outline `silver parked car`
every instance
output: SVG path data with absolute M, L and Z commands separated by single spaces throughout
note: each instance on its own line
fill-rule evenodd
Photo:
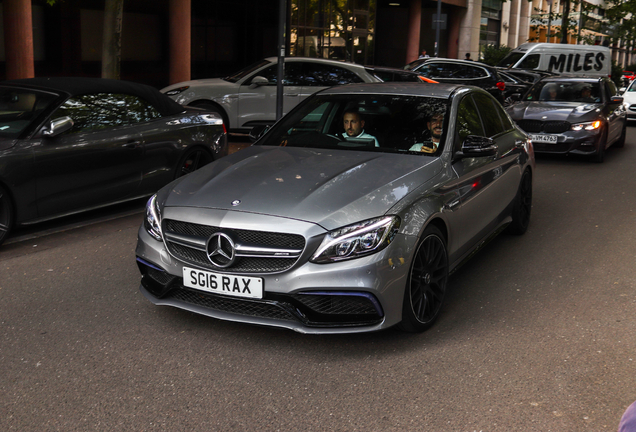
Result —
M 440 313 L 450 273 L 503 228 L 520 235 L 529 227 L 535 155 L 526 134 L 516 127 L 498 102 L 484 90 L 470 86 L 440 84 L 396 83 L 391 85 L 365 84 L 336 87 L 317 93 L 278 122 L 252 146 L 224 158 L 163 188 L 148 202 L 145 223 L 140 227 L 136 256 L 142 276 L 140 290 L 153 304 L 173 306 L 221 319 L 289 328 L 304 333 L 339 333 L 372 331 L 397 325 L 405 331 L 425 331 Z
M 183 105 L 200 107 L 219 113 L 230 130 L 248 130 L 255 126 L 274 123 L 276 119 L 276 103 L 278 58 L 273 57 L 265 59 L 227 77 L 195 80 L 173 84 L 160 91 Z M 312 94 L 331 86 L 353 83 L 376 82 L 383 81 L 361 65 L 338 61 L 313 58 L 291 57 L 285 59 L 284 91 L 283 112 L 285 113 Z

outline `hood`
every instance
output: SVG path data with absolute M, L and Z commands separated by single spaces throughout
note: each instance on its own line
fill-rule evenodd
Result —
M 536 120 L 567 121 L 576 122 L 585 120 L 588 118 L 595 118 L 599 115 L 601 104 L 583 104 L 579 102 L 539 102 L 533 101 L 531 102 L 521 102 L 508 107 L 508 112 L 515 121 L 524 120 Z
M 181 181 L 171 186 L 171 191 L 165 202 L 165 206 L 208 208 L 255 213 L 294 219 L 318 224 L 327 229 L 332 229 L 358 221 L 383 215 L 400 200 L 440 172 L 442 164 L 439 159 L 426 156 L 338 150 L 252 146 L 217 161 L 187 176 Z M 237 206 L 231 204 L 237 200 L 241 201 Z

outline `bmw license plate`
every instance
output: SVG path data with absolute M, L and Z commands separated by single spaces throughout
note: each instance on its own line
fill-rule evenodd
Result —
M 558 141 L 558 135 L 530 135 L 530 137 L 531 141 L 535 143 L 539 143 L 556 144 Z
M 263 279 L 253 277 L 239 276 L 209 272 L 191 268 L 183 267 L 183 282 L 184 286 L 212 293 L 238 297 L 263 299 Z

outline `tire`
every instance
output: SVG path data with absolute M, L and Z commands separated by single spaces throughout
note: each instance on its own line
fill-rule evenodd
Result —
M 614 145 L 616 148 L 623 148 L 625 144 L 626 138 L 626 134 L 627 122 L 625 121 L 620 138 L 618 140 Z
M 196 101 L 188 105 L 195 107 L 202 108 L 215 113 L 219 115 L 223 121 L 227 130 L 229 130 L 230 127 L 228 118 L 224 110 L 220 107 L 210 102 L 202 101 Z
M 186 151 L 180 161 L 176 171 L 175 178 L 178 178 L 191 173 L 213 161 L 214 159 L 210 152 L 201 147 L 195 147 Z
M 604 161 L 605 152 L 605 148 L 607 144 L 607 140 L 608 136 L 606 128 L 602 134 L 599 144 L 599 147 L 596 154 L 592 157 L 593 161 L 597 163 L 603 163 Z
M 13 223 L 13 206 L 11 198 L 6 190 L 0 185 L 0 244 L 2 244 L 9 234 L 11 230 Z
M 402 320 L 398 325 L 399 329 L 408 332 L 422 332 L 431 327 L 440 313 L 445 295 L 448 279 L 448 256 L 445 239 L 441 232 L 435 226 L 428 226 L 425 231 L 413 257 L 410 271 L 404 294 Z
M 532 205 L 532 176 L 530 171 L 526 170 L 523 175 L 519 185 L 518 191 L 513 204 L 513 208 L 511 213 L 512 221 L 507 228 L 507 232 L 514 235 L 523 235 L 527 230 L 529 225 Z

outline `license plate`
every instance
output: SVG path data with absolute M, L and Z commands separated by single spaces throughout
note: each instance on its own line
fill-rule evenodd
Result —
M 212 293 L 238 297 L 263 299 L 263 279 L 259 278 L 216 273 L 204 271 L 187 267 L 183 267 L 183 280 L 184 286 Z
M 556 144 L 558 141 L 558 135 L 530 135 L 531 142 L 532 141 L 536 143 L 541 143 Z

